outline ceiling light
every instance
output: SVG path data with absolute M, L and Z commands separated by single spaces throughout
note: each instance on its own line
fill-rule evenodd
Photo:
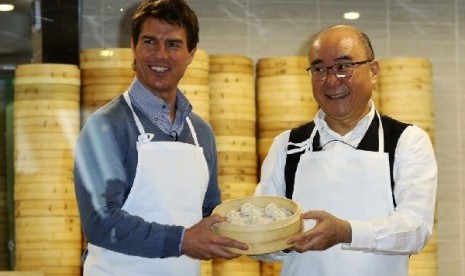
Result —
M 351 20 L 356 20 L 360 17 L 360 13 L 356 12 L 348 12 L 344 13 L 344 19 Z
M 8 4 L 0 4 L 0 11 L 12 11 L 14 9 L 14 5 Z

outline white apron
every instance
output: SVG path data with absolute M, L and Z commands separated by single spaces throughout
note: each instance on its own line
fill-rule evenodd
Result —
M 373 152 L 360 150 L 311 152 L 309 148 L 312 143 L 317 128 L 315 127 L 310 137 L 306 152 L 302 154 L 296 172 L 293 199 L 298 202 L 303 210 L 324 210 L 342 219 L 361 220 L 368 220 L 387 217 L 394 211 L 390 181 L 390 176 L 388 154 L 384 152 L 384 138 L 381 120 L 379 118 L 379 152 Z M 406 276 L 408 272 L 408 255 L 382 255 L 349 250 L 342 250 L 339 244 L 324 251 L 310 251 L 303 253 L 292 252 L 284 261 L 281 275 L 290 276 L 340 276 Z M 305 220 L 305 230 L 309 230 L 315 224 L 314 220 Z
M 189 118 L 186 119 L 196 145 L 178 142 L 150 142 L 154 135 L 146 133 L 139 119 L 132 108 L 127 91 L 124 96 L 130 106 L 140 134 L 137 144 L 138 156 L 138 163 L 132 188 L 122 209 L 133 215 L 139 216 L 149 222 L 190 227 L 202 219 L 202 206 L 209 179 L 208 168 L 202 149 L 199 145 L 195 131 Z M 160 259 L 161 258 L 145 258 L 118 253 L 88 243 L 88 255 L 84 265 L 84 276 L 130 276 L 134 275 L 141 276 L 151 275 L 156 276 L 181 276 L 200 275 L 200 261 L 185 256 Z

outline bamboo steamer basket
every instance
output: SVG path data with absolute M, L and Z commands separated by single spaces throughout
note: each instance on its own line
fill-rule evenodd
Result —
M 252 59 L 246 56 L 217 54 L 210 56 L 209 62 L 210 72 L 209 80 L 210 92 L 210 122 L 216 137 L 219 173 L 218 178 L 221 195 L 223 201 L 241 197 L 253 194 L 257 183 L 256 130 L 256 109 L 254 77 L 254 64 Z M 214 271 L 218 271 L 215 263 Z M 225 273 L 223 268 L 221 273 Z
M 239 210 L 242 205 L 249 202 L 255 206 L 263 208 L 270 203 L 275 203 L 278 207 L 288 209 L 292 214 L 290 217 L 284 220 L 262 225 L 237 225 L 226 222 L 222 222 L 215 224 L 212 228 L 214 232 L 222 236 L 231 238 L 240 241 L 249 245 L 248 251 L 232 248 L 226 248 L 232 252 L 247 255 L 254 255 L 265 254 L 282 250 L 291 247 L 287 242 L 288 238 L 293 235 L 302 231 L 303 227 L 301 216 L 302 212 L 300 208 L 295 202 L 284 197 L 274 196 L 249 196 L 227 201 L 219 205 L 213 210 L 213 214 L 218 214 L 224 217 L 230 210 Z

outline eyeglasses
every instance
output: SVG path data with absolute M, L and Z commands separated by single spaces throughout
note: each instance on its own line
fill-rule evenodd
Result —
M 326 79 L 328 75 L 328 71 L 330 70 L 334 73 L 337 78 L 343 78 L 352 76 L 353 73 L 357 65 L 361 65 L 372 61 L 374 60 L 364 60 L 366 61 L 337 63 L 327 67 L 317 65 L 315 66 L 311 66 L 306 69 L 307 72 L 312 75 L 313 80 L 322 81 Z

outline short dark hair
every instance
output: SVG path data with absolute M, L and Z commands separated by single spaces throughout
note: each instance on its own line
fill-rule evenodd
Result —
M 142 26 L 146 19 L 153 18 L 169 23 L 169 24 L 183 26 L 186 32 L 187 46 L 190 53 L 195 48 L 196 48 L 199 41 L 199 28 L 198 19 L 195 13 L 184 0 L 144 0 L 139 6 L 132 19 L 131 30 L 131 37 L 134 45 L 137 45 L 138 40 Z

